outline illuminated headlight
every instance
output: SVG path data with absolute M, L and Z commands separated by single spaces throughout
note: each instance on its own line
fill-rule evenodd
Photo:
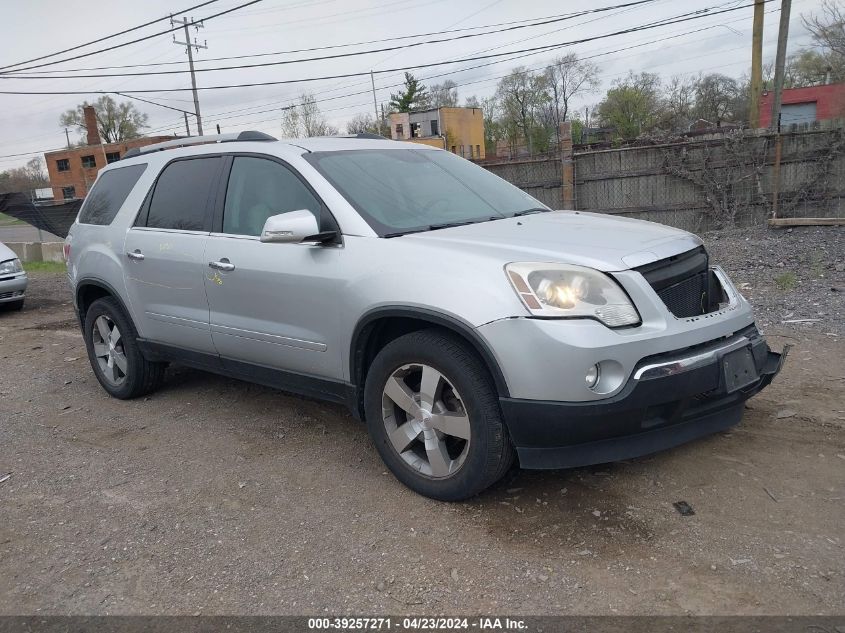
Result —
M 5 275 L 15 274 L 23 272 L 23 268 L 19 259 L 12 259 L 0 263 L 0 276 Z
M 638 324 L 640 319 L 637 311 L 622 288 L 610 276 L 593 269 L 573 265 L 549 263 L 510 263 L 505 268 L 508 278 L 527 309 L 535 316 L 551 318 L 595 318 L 611 328 Z

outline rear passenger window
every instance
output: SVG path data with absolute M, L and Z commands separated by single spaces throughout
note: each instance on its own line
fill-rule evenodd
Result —
M 146 226 L 152 228 L 209 231 L 211 227 L 211 217 L 206 213 L 209 196 L 215 184 L 221 160 L 220 156 L 176 161 L 168 165 L 159 176 L 151 199 Z
M 80 211 L 78 222 L 85 224 L 100 225 L 107 225 L 111 223 L 140 177 L 147 168 L 147 164 L 138 164 L 103 172 L 86 199 Z
M 223 219 L 223 233 L 241 235 L 259 236 L 268 217 L 296 210 L 310 210 L 320 223 L 320 202 L 290 169 L 274 161 L 255 157 L 236 157 L 233 162 L 226 195 Z

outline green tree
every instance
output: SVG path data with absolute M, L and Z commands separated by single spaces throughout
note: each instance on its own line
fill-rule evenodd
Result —
M 65 112 L 60 117 L 60 126 L 75 127 L 82 135 L 82 142 L 84 142 L 87 131 L 83 108 L 90 105 L 94 106 L 100 138 L 106 143 L 119 142 L 139 137 L 142 129 L 147 127 L 148 116 L 137 109 L 133 102 L 117 102 L 108 95 L 100 96 L 93 104 L 86 101 L 76 107 Z
M 656 127 L 664 113 L 661 95 L 661 83 L 658 75 L 645 72 L 638 74 L 630 72 L 626 79 L 616 80 L 596 109 L 601 125 L 615 128 L 617 137 L 628 139 L 637 137 L 642 133 L 650 131 Z
M 428 105 L 429 96 L 426 87 L 409 72 L 405 72 L 404 87 L 400 92 L 391 94 L 389 105 L 393 111 L 405 113 L 424 108 Z

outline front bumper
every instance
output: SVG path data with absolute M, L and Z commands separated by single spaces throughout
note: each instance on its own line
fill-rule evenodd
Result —
M 730 337 L 675 353 L 657 355 L 641 361 L 621 391 L 614 396 L 597 402 L 565 402 L 501 398 L 501 408 L 522 467 L 538 469 L 568 468 L 633 458 L 670 448 L 733 426 L 741 420 L 745 401 L 768 385 L 781 369 L 789 347 L 781 353 L 772 352 L 753 324 Z
M 23 273 L 12 277 L 7 277 L 0 280 L 0 304 L 10 302 L 15 302 L 25 299 L 25 293 L 28 283 L 27 274 Z

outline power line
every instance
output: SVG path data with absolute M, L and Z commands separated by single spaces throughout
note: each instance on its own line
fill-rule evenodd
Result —
M 52 57 L 69 52 L 95 44 L 147 27 L 170 18 L 170 15 L 168 15 L 122 31 L 109 35 L 78 45 L 52 53 L 5 66 L 0 66 L 0 70 L 11 68 Z M 181 11 L 175 12 L 178 14 L 196 10 L 220 0 L 209 0 L 193 6 Z
M 288 50 L 211 58 L 204 60 L 206 62 L 225 61 L 309 52 L 375 44 L 468 31 L 515 25 L 523 25 L 514 28 L 525 28 L 547 24 L 582 16 L 586 14 L 649 3 L 657 0 L 640 0 L 640 1 L 576 12 L 469 27 L 391 37 L 387 38 Z M 131 64 L 116 66 L 106 66 L 70 69 L 36 71 L 32 74 L 47 74 L 63 72 L 85 72 L 89 71 L 160 66 L 183 64 L 179 61 L 154 64 Z M 509 29 L 502 29 L 485 33 L 475 34 L 480 36 L 502 32 Z M 14 73 L 23 71 L 14 70 L 9 72 Z M 117 75 L 103 75 L 107 76 L 119 76 Z
M 558 43 L 512 51 L 445 61 L 373 71 L 377 75 L 439 66 L 494 58 L 523 53 L 546 51 L 655 28 L 713 16 L 753 6 L 753 4 L 739 6 L 709 13 L 694 12 L 694 15 L 684 14 L 656 22 L 605 34 Z M 324 76 L 273 81 L 198 87 L 197 90 L 213 90 L 304 83 L 315 81 L 342 79 L 369 75 L 369 71 Z M 114 91 L 99 90 L 101 91 L 0 91 L 0 94 L 33 94 L 56 95 L 89 94 L 108 94 Z M 191 88 L 169 88 L 165 89 L 133 89 L 125 92 L 140 93 L 183 92 Z M 243 68 L 232 66 L 233 70 Z M 763 0 L 768 3 L 774 0 Z
M 307 58 L 296 59 L 209 68 L 197 68 L 194 72 L 213 72 L 229 70 L 239 70 L 318 61 L 324 61 L 405 49 L 432 44 L 436 44 L 472 38 L 560 22 L 589 14 L 654 2 L 656 0 L 638 0 L 634 2 L 588 10 L 531 24 L 514 25 L 482 33 L 474 33 L 445 38 L 430 40 L 374 49 Z M 182 74 L 185 70 L 160 70 L 130 73 L 109 73 L 78 75 L 50 75 L 48 79 L 73 79 L 88 78 L 133 77 L 163 75 Z M 42 80 L 48 77 L 24 75 L 8 75 L 0 77 L 4 79 L 29 79 Z
M 133 40 L 123 43 L 74 56 L 62 59 L 22 68 L 15 69 L 16 73 L 58 64 L 86 57 L 113 50 L 158 37 L 159 36 L 169 34 L 183 28 L 183 24 L 175 27 Z M 190 22 L 190 26 L 218 17 L 231 13 L 245 7 L 250 6 L 262 1 L 263 0 L 251 0 L 245 3 L 209 16 L 200 20 Z M 8 72 L 1 75 L 8 75 Z

